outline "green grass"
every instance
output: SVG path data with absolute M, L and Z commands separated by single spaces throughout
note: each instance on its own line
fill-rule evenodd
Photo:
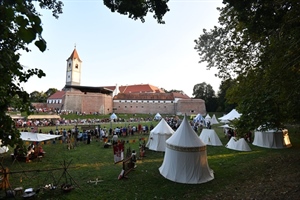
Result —
M 244 181 L 251 179 L 259 174 L 265 173 L 268 168 L 274 164 L 273 161 L 282 156 L 293 156 L 298 154 L 300 146 L 300 142 L 297 129 L 290 129 L 290 137 L 293 147 L 281 150 L 261 148 L 249 144 L 252 152 L 241 152 L 228 149 L 223 146 L 219 147 L 207 146 L 207 157 L 210 168 L 214 170 L 215 179 L 207 183 L 194 185 L 177 183 L 167 180 L 159 173 L 158 169 L 161 165 L 164 157 L 164 153 L 146 150 L 146 156 L 142 160 L 138 160 L 136 169 L 128 174 L 128 179 L 117 180 L 122 168 L 121 163 L 114 165 L 112 148 L 103 148 L 103 142 L 97 142 L 93 140 L 89 145 L 81 142 L 75 149 L 68 150 L 65 144 L 55 143 L 57 144 L 43 144 L 43 148 L 47 153 L 41 162 L 35 161 L 29 163 L 15 162 L 13 165 L 10 156 L 13 148 L 4 158 L 3 165 L 13 172 L 9 177 L 10 183 L 13 188 L 21 186 L 26 189 L 30 187 L 37 188 L 55 182 L 59 179 L 63 173 L 63 169 L 59 169 L 54 171 L 42 171 L 47 169 L 62 168 L 64 160 L 70 165 L 67 171 L 70 176 L 78 185 L 75 190 L 68 193 L 64 193 L 59 189 L 40 192 L 36 199 L 70 199 L 74 200 L 78 199 L 126 199 L 130 200 L 135 199 L 201 199 L 219 192 L 223 190 L 231 190 L 233 185 L 238 188 L 241 188 Z M 139 149 L 139 138 L 148 138 L 148 135 L 134 135 L 136 136 L 120 138 L 126 141 L 131 141 L 135 139 L 136 143 L 126 143 L 125 148 Z M 224 145 L 228 142 L 219 126 L 213 126 Z M 103 181 L 97 184 L 87 183 L 90 180 L 98 179 Z M 65 177 L 62 178 L 59 184 L 66 182 Z M 125 124 L 112 124 L 113 127 Z M 49 127 L 43 128 L 46 132 Z M 28 170 L 33 170 L 33 172 L 25 172 Z M 3 197 L 5 192 L 1 191 Z

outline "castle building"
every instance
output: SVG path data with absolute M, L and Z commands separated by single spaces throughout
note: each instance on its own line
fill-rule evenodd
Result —
M 66 76 L 66 83 L 63 89 L 50 96 L 47 100 L 47 107 L 58 110 L 64 110 L 77 112 L 84 113 L 95 113 L 108 114 L 112 112 L 113 105 L 112 104 L 112 97 L 113 91 L 102 87 L 81 86 L 81 74 L 82 62 L 75 47 L 70 57 L 67 59 Z
M 138 113 L 143 114 L 154 114 L 158 113 L 163 114 L 168 114 L 181 115 L 185 114 L 190 115 L 199 113 L 205 116 L 206 112 L 205 101 L 201 99 L 192 99 L 183 93 L 166 93 L 161 89 L 149 84 L 144 84 L 120 86 L 105 86 L 101 87 L 81 86 L 81 74 L 82 62 L 75 47 L 70 57 L 67 59 L 66 78 L 66 83 L 63 89 L 50 96 L 47 100 L 47 107 L 58 110 L 67 110 L 75 112 L 88 113 L 94 113 L 107 114 L 115 112 L 118 113 L 130 113 L 134 114 Z

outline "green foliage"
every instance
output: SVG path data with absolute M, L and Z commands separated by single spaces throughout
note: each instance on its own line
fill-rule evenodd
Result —
M 288 122 L 292 123 L 300 120 L 300 111 L 293 109 L 299 107 L 299 101 L 300 59 L 297 52 L 299 52 L 300 31 L 298 18 L 300 5 L 298 1 L 279 1 L 275 0 L 269 1 L 241 0 L 243 1 L 225 0 L 225 6 L 220 11 L 220 15 L 219 19 L 220 27 L 215 27 L 208 32 L 206 29 L 196 42 L 195 48 L 199 52 L 200 62 L 207 62 L 209 69 L 215 66 L 219 71 L 218 76 L 224 79 L 233 79 L 235 84 L 231 85 L 226 95 L 226 99 L 232 104 L 237 104 L 239 112 L 243 114 L 238 124 L 237 131 L 243 126 L 247 125 L 249 129 L 263 124 L 267 124 L 266 128 L 282 128 L 283 124 Z
M 44 72 L 39 69 L 30 69 L 24 70 L 24 67 L 19 63 L 20 51 L 29 52 L 28 45 L 34 42 L 38 48 L 43 52 L 46 48 L 46 43 L 42 37 L 42 30 L 43 32 L 41 21 L 39 15 L 36 11 L 32 1 L 14 0 L 4 0 L 0 2 L 0 11 L 1 15 L 0 26 L 0 74 L 5 74 L 0 81 L 0 138 L 3 144 L 9 144 L 11 145 L 18 142 L 18 130 L 15 129 L 14 124 L 10 117 L 5 114 L 9 106 L 13 106 L 20 111 L 25 111 L 29 112 L 30 107 L 29 94 L 23 90 L 21 84 L 28 81 L 29 78 L 33 76 L 41 77 L 45 76 Z M 44 1 L 40 0 L 40 5 L 44 8 L 51 9 L 54 15 L 60 14 L 62 3 L 56 0 Z
M 233 80 L 229 79 L 222 81 L 220 87 L 219 86 L 218 97 L 218 111 L 223 111 L 227 113 L 229 113 L 232 109 L 236 107 L 236 104 L 231 104 L 228 100 L 227 102 L 226 94 L 227 90 L 233 85 L 236 83 Z
M 206 105 L 206 109 L 208 112 L 212 112 L 216 111 L 217 107 L 217 99 L 215 95 L 215 92 L 210 84 L 206 84 L 205 82 L 197 84 L 196 84 L 193 89 L 193 95 L 195 99 L 200 99 L 204 100 Z
M 145 17 L 146 16 L 148 12 L 153 13 L 154 13 L 153 17 L 158 20 L 157 21 L 157 22 L 163 24 L 165 23 L 162 18 L 169 10 L 168 5 L 167 7 L 168 0 L 130 0 L 132 1 L 124 0 L 103 0 L 105 6 L 106 6 L 113 12 L 117 12 L 123 15 L 128 15 L 128 17 L 135 20 L 139 19 L 143 22 L 145 22 L 144 16 Z

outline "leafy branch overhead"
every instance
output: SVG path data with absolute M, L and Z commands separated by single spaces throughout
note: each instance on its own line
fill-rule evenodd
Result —
M 33 43 L 43 52 L 46 48 L 46 42 L 41 35 L 43 30 L 40 15 L 37 11 L 33 3 L 35 1 L 11 0 L 2 0 L 0 3 L 0 11 L 1 15 L 0 26 L 0 73 L 6 75 L 1 79 L 0 84 L 0 137 L 3 145 L 7 145 L 14 146 L 15 143 L 20 142 L 18 130 L 14 126 L 12 119 L 6 114 L 9 106 L 14 105 L 17 110 L 29 112 L 31 106 L 28 93 L 22 89 L 22 84 L 28 81 L 33 76 L 42 77 L 46 75 L 41 69 L 33 68 L 25 68 L 19 61 L 21 55 L 20 52 L 29 52 L 30 50 L 28 46 Z M 38 0 L 39 6 L 42 8 L 52 10 L 53 16 L 57 18 L 62 11 L 63 2 L 54 0 Z
M 226 98 L 229 103 L 237 104 L 239 112 L 243 113 L 237 125 L 241 133 L 246 129 L 251 130 L 261 125 L 266 125 L 266 128 L 283 128 L 285 123 L 293 123 L 300 120 L 300 111 L 294 109 L 299 107 L 300 89 L 300 59 L 299 55 L 300 45 L 300 28 L 299 24 L 300 6 L 300 1 L 289 1 L 267 0 L 258 1 L 254 0 L 224 0 L 225 7 L 219 9 L 220 13 L 219 22 L 220 26 L 216 26 L 210 30 L 204 30 L 202 35 L 195 42 L 195 46 L 200 58 L 200 62 L 207 62 L 207 69 L 214 68 L 218 68 L 218 76 L 225 80 L 230 79 L 235 83 L 227 90 Z
M 169 10 L 168 5 L 167 7 L 168 0 L 103 0 L 105 6 L 106 6 L 113 12 L 117 12 L 123 15 L 128 15 L 128 17 L 135 20 L 139 19 L 143 22 L 145 22 L 144 16 L 145 18 L 148 12 L 153 13 L 154 13 L 153 17 L 157 20 L 158 23 L 164 24 L 163 17 Z

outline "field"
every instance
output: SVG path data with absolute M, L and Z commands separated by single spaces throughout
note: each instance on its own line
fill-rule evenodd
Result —
M 254 146 L 250 144 L 251 152 L 241 152 L 228 149 L 224 147 L 227 142 L 222 129 L 215 124 L 212 128 L 216 130 L 224 146 L 219 147 L 207 146 L 207 157 L 210 168 L 214 170 L 215 179 L 207 183 L 194 185 L 175 183 L 164 178 L 158 170 L 163 161 L 164 153 L 146 150 L 146 156 L 137 161 L 137 168 L 128 174 L 128 179 L 118 180 L 123 164 L 114 164 L 112 148 L 104 148 L 104 142 L 92 140 L 90 145 L 81 141 L 74 149 L 68 150 L 66 145 L 58 141 L 41 144 L 46 152 L 46 156 L 41 160 L 35 160 L 29 163 L 21 162 L 13 162 L 10 156 L 13 148 L 5 155 L 2 164 L 10 170 L 9 180 L 12 188 L 20 187 L 36 189 L 57 182 L 57 188 L 53 190 L 40 190 L 35 199 L 113 199 L 185 199 L 284 199 L 297 199 L 300 193 L 300 175 L 299 171 L 300 161 L 299 148 L 300 150 L 299 128 L 289 128 L 289 134 L 293 147 L 286 149 L 267 149 Z M 148 135 L 137 135 L 119 138 L 125 140 L 125 148 L 139 150 L 139 142 L 148 139 Z M 70 192 L 66 193 L 59 188 L 62 183 L 72 183 L 76 188 Z M 114 124 L 109 124 L 105 127 L 125 126 L 121 123 Z M 6 195 L 2 189 L 1 196 Z M 49 131 L 49 127 L 42 129 Z M 20 195 L 15 199 L 21 199 Z

